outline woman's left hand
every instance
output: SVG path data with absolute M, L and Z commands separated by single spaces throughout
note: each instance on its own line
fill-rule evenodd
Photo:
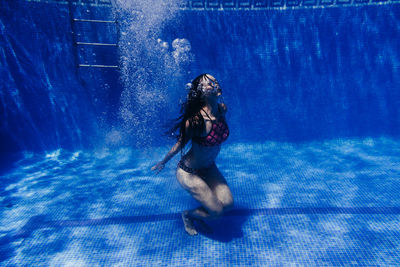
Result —
M 156 165 L 151 168 L 152 171 L 156 171 L 156 174 L 158 174 L 165 166 L 166 165 L 162 162 L 158 162 Z

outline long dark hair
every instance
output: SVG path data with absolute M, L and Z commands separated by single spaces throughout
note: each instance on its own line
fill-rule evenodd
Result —
M 187 119 L 189 122 L 189 126 L 192 131 L 198 134 L 203 129 L 204 125 L 204 121 L 200 113 L 200 109 L 205 105 L 205 101 L 203 97 L 203 93 L 199 85 L 202 80 L 209 77 L 205 73 L 198 76 L 192 81 L 187 97 L 186 102 L 181 104 L 180 113 L 181 114 L 178 118 L 174 120 L 175 122 L 174 126 L 165 133 L 170 136 L 174 136 L 184 144 L 189 141 L 186 135 L 185 128 Z M 177 129 L 180 131 L 176 134 Z

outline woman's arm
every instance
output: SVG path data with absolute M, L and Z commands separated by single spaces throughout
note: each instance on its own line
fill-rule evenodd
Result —
M 165 164 L 172 158 L 182 149 L 184 148 L 188 141 L 189 140 L 185 140 L 186 142 L 183 141 L 181 137 L 177 142 L 171 149 L 160 163 Z
M 158 170 L 158 172 L 157 173 L 161 171 L 165 166 L 166 163 L 177 154 L 180 150 L 184 148 L 187 143 L 191 138 L 191 132 L 189 129 L 189 121 L 187 120 L 185 124 L 185 128 L 186 140 L 183 140 L 182 136 L 179 138 L 177 142 L 171 149 L 164 158 L 164 159 L 159 162 L 154 166 L 150 169 L 153 170 Z

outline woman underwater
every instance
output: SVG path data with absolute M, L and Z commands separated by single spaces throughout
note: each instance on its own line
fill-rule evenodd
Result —
M 233 207 L 233 197 L 225 179 L 216 166 L 215 160 L 221 149 L 221 144 L 229 137 L 229 131 L 228 126 L 225 120 L 225 114 L 227 110 L 226 104 L 218 103 L 218 99 L 222 93 L 218 83 L 214 77 L 209 74 L 201 74 L 192 81 L 186 102 L 181 106 L 181 115 L 177 120 L 177 124 L 169 131 L 172 133 L 179 129 L 178 141 L 167 154 L 164 159 L 151 168 L 159 173 L 170 159 L 185 147 L 189 140 L 192 140 L 192 148 L 180 159 L 176 172 L 176 176 L 178 181 L 184 189 L 188 191 L 195 199 L 201 203 L 201 206 L 195 209 L 183 211 L 182 216 L 183 221 L 186 232 L 190 235 L 198 234 L 193 223 L 196 222 L 202 227 L 206 229 L 208 228 L 203 220 L 216 218 L 222 215 L 226 211 Z

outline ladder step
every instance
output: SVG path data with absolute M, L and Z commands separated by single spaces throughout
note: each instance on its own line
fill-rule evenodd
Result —
M 91 67 L 106 68 L 118 68 L 118 66 L 114 65 L 98 65 L 82 64 L 77 65 L 80 67 Z
M 94 43 L 80 42 L 76 42 L 77 45 L 87 45 L 102 46 L 117 46 L 117 44 L 113 44 L 101 43 Z
M 73 21 L 80 22 L 88 22 L 103 23 L 118 23 L 115 21 L 103 20 L 99 20 L 83 19 L 78 19 L 74 18 Z

